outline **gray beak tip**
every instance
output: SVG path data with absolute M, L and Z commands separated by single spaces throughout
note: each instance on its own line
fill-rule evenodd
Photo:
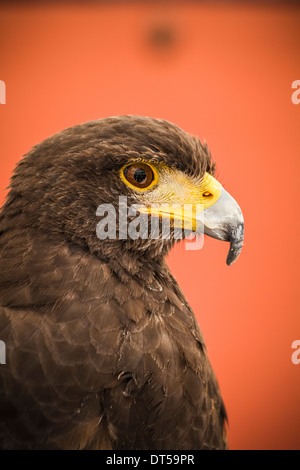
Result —
M 244 230 L 244 224 L 240 222 L 232 231 L 231 229 L 230 238 L 230 248 L 227 256 L 226 263 L 230 267 L 238 258 L 241 252 L 243 246 Z
M 237 261 L 238 256 L 233 257 L 229 251 L 229 254 L 227 256 L 226 263 L 229 267 L 230 266 L 235 263 L 236 259 Z

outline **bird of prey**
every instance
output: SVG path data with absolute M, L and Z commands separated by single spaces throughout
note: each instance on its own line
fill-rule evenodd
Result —
M 200 221 L 205 234 L 231 243 L 226 264 L 232 264 L 240 253 L 243 241 L 243 217 L 239 206 L 214 177 L 214 165 L 206 145 L 168 121 L 136 116 L 120 116 L 97 120 L 69 128 L 36 145 L 18 164 L 12 177 L 7 198 L 0 215 L 0 340 L 5 343 L 6 363 L 0 365 L 0 448 L 5 449 L 152 449 L 223 449 L 227 448 L 225 427 L 226 413 L 217 382 L 208 359 L 204 341 L 193 313 L 164 259 L 176 241 L 175 232 L 180 221 L 195 231 Z M 161 222 L 169 216 L 171 229 L 169 237 L 136 237 L 120 236 L 121 227 L 119 205 L 120 196 L 126 197 L 127 207 L 141 205 L 141 217 Z M 100 220 L 98 207 L 115 208 L 115 236 L 99 237 L 96 229 Z M 181 209 L 186 203 L 190 209 L 183 213 Z

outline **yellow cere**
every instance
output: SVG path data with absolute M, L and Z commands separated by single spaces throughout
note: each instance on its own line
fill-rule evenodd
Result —
M 147 207 L 141 207 L 140 212 L 162 217 L 169 218 L 174 221 L 174 226 L 185 228 L 192 230 L 196 230 L 196 216 L 203 210 L 213 205 L 220 197 L 222 185 L 213 177 L 206 172 L 201 180 L 194 179 L 179 170 L 170 168 L 162 164 L 155 166 L 152 164 L 147 163 L 151 168 L 154 175 L 154 179 L 150 186 L 141 190 L 131 185 L 121 173 L 122 180 L 130 187 L 139 193 L 139 203 L 143 204 Z

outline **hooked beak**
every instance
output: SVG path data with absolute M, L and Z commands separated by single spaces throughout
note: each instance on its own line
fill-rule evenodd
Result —
M 183 228 L 195 232 L 200 232 L 217 239 L 230 242 L 230 246 L 226 261 L 228 265 L 232 265 L 237 259 L 241 251 L 243 245 L 244 229 L 244 222 L 242 212 L 238 204 L 233 198 L 214 177 L 206 172 L 200 182 L 195 182 L 188 179 L 181 173 L 174 172 L 172 182 L 168 184 L 168 190 L 173 196 L 168 202 L 158 207 L 139 209 L 140 212 L 149 214 L 163 218 L 171 218 L 175 227 Z
M 230 242 L 230 246 L 226 261 L 227 265 L 231 265 L 236 261 L 240 254 L 243 245 L 244 231 L 244 222 L 242 212 L 238 204 L 230 194 L 221 187 L 221 189 L 219 197 L 215 203 L 201 212 L 197 216 L 197 221 L 203 224 L 205 234 L 213 238 Z

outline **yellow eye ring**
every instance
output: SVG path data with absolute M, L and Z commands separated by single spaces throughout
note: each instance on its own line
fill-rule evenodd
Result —
M 158 182 L 158 173 L 156 169 L 152 164 L 141 162 L 132 162 L 123 166 L 120 171 L 120 176 L 122 180 L 127 186 L 136 191 L 143 192 L 150 189 L 152 187 Z

